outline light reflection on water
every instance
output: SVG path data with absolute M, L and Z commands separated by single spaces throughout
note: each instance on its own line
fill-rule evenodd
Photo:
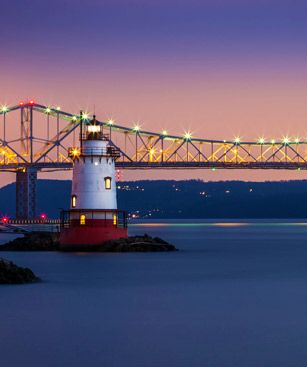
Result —
M 287 227 L 290 226 L 307 226 L 307 222 L 261 222 L 263 221 L 255 222 L 250 221 L 248 222 L 241 222 L 237 221 L 225 222 L 177 222 L 164 222 L 141 222 L 139 223 L 135 222 L 129 223 L 129 227 L 241 227 L 245 226 L 250 227 L 256 227 L 267 226 L 265 227 L 283 226 Z

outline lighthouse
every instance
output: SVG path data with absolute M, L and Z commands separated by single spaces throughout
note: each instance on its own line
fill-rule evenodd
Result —
M 82 249 L 93 250 L 105 242 L 109 240 L 127 237 L 127 225 L 126 212 L 117 209 L 117 204 L 115 174 L 115 162 L 120 156 L 120 151 L 111 145 L 108 135 L 104 134 L 103 129 L 103 124 L 97 121 L 94 115 L 92 120 L 86 122 L 80 116 L 80 148 L 69 148 L 69 155 L 73 161 L 73 171 L 72 188 L 70 200 L 70 210 L 61 212 L 60 248 L 63 250 L 78 250 Z

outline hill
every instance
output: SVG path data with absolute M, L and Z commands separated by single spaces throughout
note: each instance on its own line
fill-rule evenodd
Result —
M 303 218 L 307 217 L 307 180 L 271 182 L 250 182 L 234 181 L 204 182 L 200 180 L 174 181 L 170 180 L 118 182 L 118 205 L 120 209 L 125 209 L 133 216 L 144 218 Z M 57 217 L 61 208 L 68 208 L 69 204 L 71 182 L 56 180 L 38 180 L 38 188 L 37 209 L 39 213 L 45 212 L 50 217 Z M 0 213 L 14 216 L 15 200 L 15 184 L 10 184 L 0 189 Z

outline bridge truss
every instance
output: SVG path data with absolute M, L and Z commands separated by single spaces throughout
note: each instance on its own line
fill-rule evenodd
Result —
M 159 133 L 146 131 L 137 126 L 127 127 L 116 124 L 112 120 L 101 121 L 111 144 L 120 150 L 121 154 L 115 165 L 122 169 L 262 169 L 274 169 L 303 170 L 307 168 L 307 141 L 303 141 L 286 137 L 279 141 L 259 139 L 258 141 L 223 140 L 198 139 L 193 137 L 187 132 L 181 136 L 171 135 L 164 131 Z M 85 111 L 75 114 L 64 112 L 58 107 L 45 106 L 30 100 L 11 107 L 5 106 L 0 107 L 0 171 L 16 172 L 16 218 L 25 219 L 35 218 L 37 172 L 42 171 L 68 170 L 72 168 L 72 163 L 69 152 L 75 151 L 78 155 L 79 147 L 79 125 L 91 118 Z

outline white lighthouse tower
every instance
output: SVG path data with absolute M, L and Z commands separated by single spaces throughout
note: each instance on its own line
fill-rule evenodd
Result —
M 74 163 L 70 209 L 71 210 L 62 212 L 62 221 L 60 236 L 60 247 L 63 249 L 76 250 L 82 248 L 91 249 L 103 244 L 105 241 L 122 237 L 127 237 L 127 228 L 126 213 L 117 209 L 116 187 L 115 176 L 115 160 L 120 157 L 120 152 L 110 144 L 108 136 L 103 133 L 103 125 L 97 121 L 95 115 L 92 120 L 86 123 L 80 121 L 80 149 L 72 148 L 68 152 Z

